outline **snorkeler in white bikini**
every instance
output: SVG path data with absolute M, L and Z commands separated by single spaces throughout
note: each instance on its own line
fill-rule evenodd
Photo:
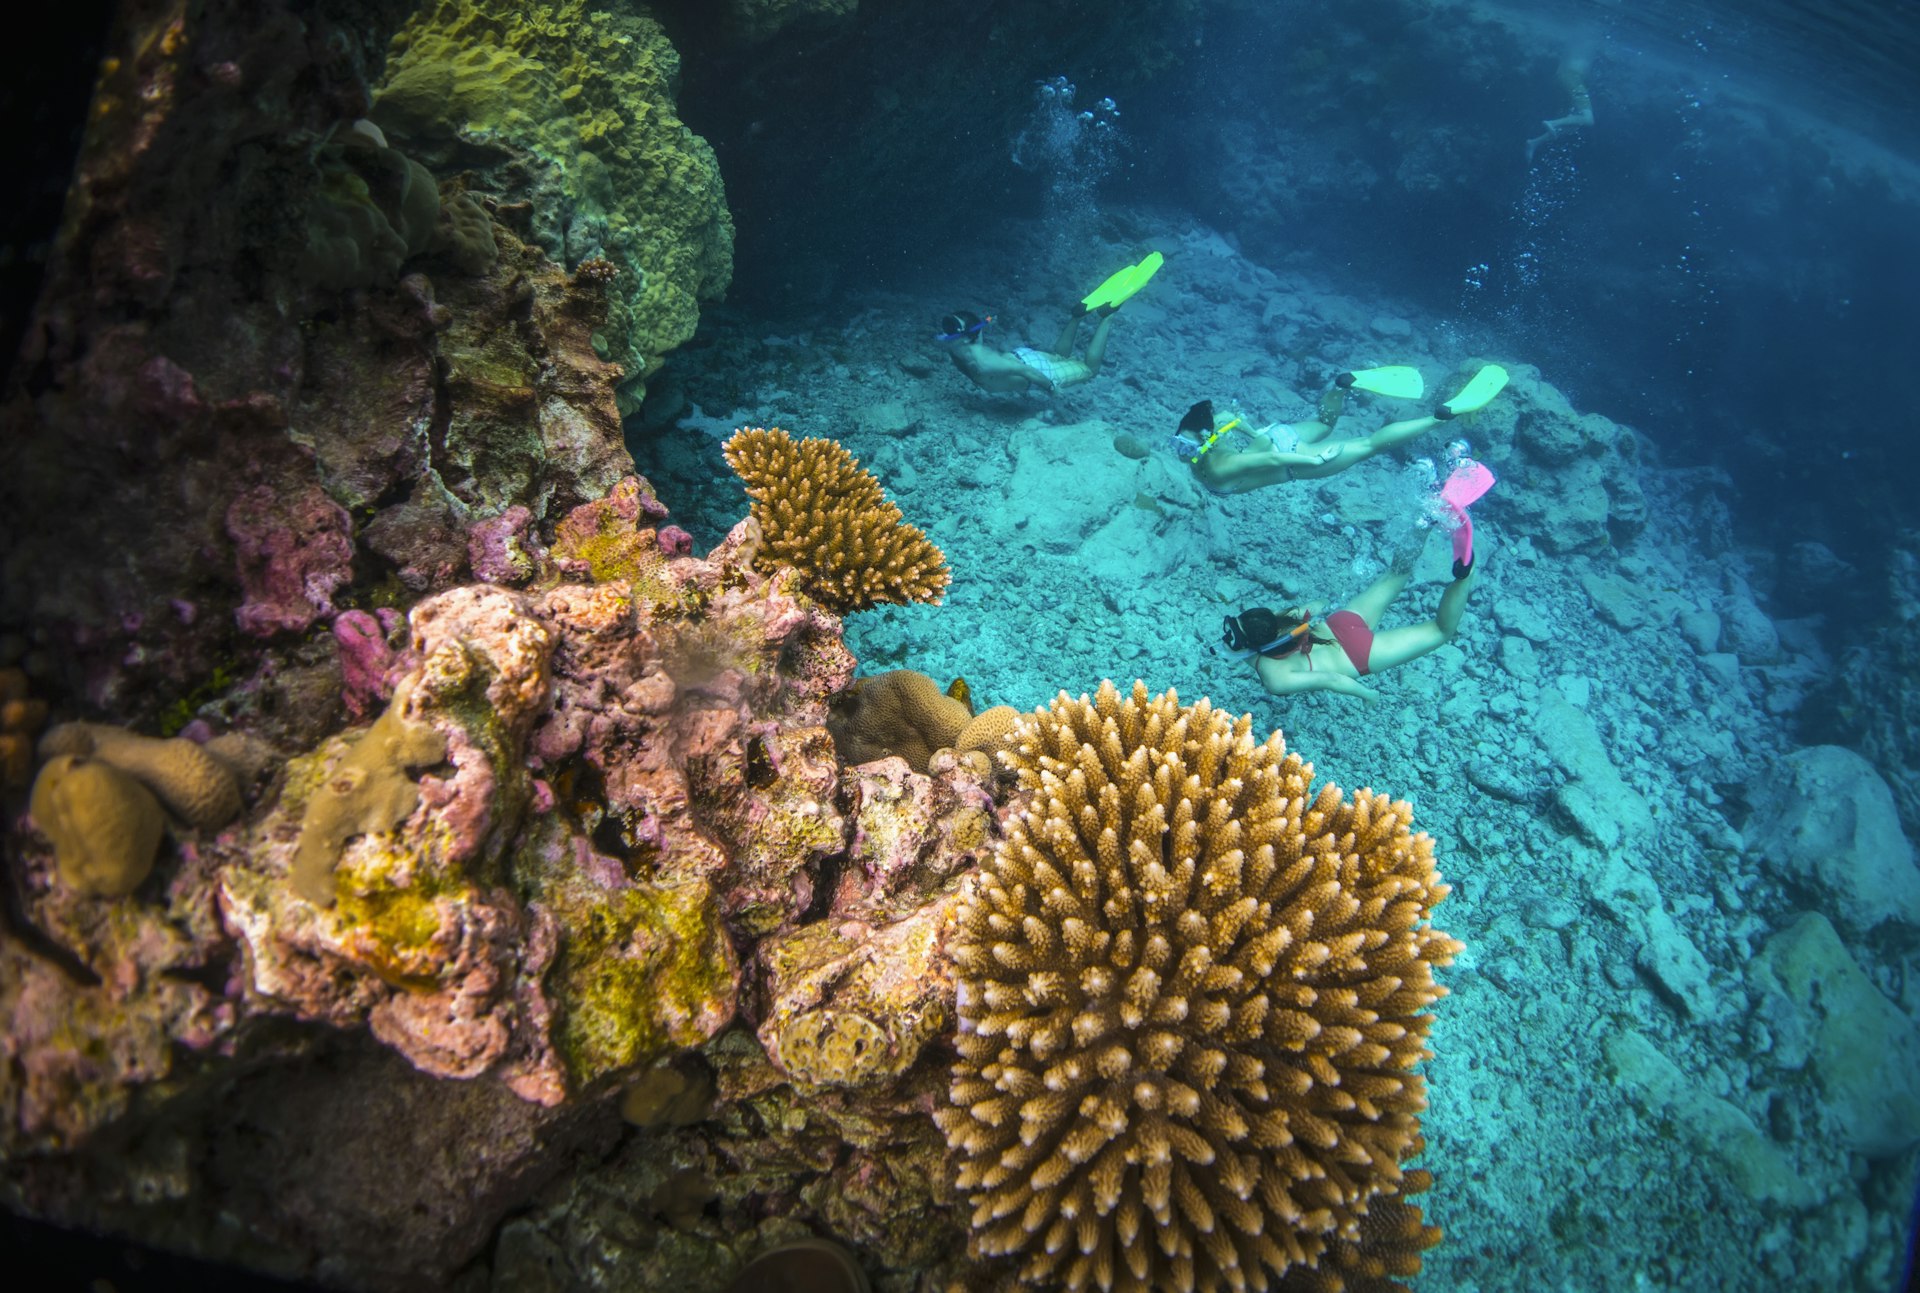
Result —
M 1009 353 L 985 344 L 982 333 L 993 318 L 958 311 L 943 318 L 937 338 L 956 367 L 980 388 L 993 393 L 1022 393 L 1033 387 L 1049 392 L 1090 380 L 1100 370 L 1115 312 L 1156 273 L 1165 258 L 1155 251 L 1141 261 L 1116 272 L 1078 305 L 1049 352 L 1021 346 Z M 1081 323 L 1089 313 L 1099 318 L 1082 359 L 1073 356 Z
M 1360 389 L 1407 399 L 1418 399 L 1425 388 L 1418 370 L 1403 365 L 1341 374 L 1319 402 L 1317 420 L 1293 424 L 1273 424 L 1256 430 L 1243 427 L 1238 417 L 1216 426 L 1211 400 L 1197 402 L 1181 421 L 1172 445 L 1200 484 L 1216 494 L 1237 494 L 1281 482 L 1328 478 L 1415 437 L 1437 424 L 1481 409 L 1507 385 L 1508 373 L 1498 365 L 1484 365 L 1457 395 L 1437 406 L 1431 415 L 1388 424 L 1368 434 L 1328 442 L 1343 409 L 1349 389 Z M 1254 442 L 1245 449 L 1226 448 L 1226 436 L 1240 430 Z

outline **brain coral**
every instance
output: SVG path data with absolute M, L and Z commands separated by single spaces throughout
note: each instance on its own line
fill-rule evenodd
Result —
M 1250 723 L 1135 686 L 1126 700 L 1109 683 L 1091 700 L 1060 695 L 1049 709 L 1022 718 L 1002 756 L 1028 799 L 959 912 L 954 957 L 960 975 L 958 1061 L 940 1125 L 960 1157 L 958 1186 L 973 1199 L 973 1247 L 981 1255 L 1019 1255 L 1027 1281 L 1127 1291 L 1281 1287 L 1280 1279 L 1337 1288 L 1336 1269 L 1372 1270 L 1353 1253 L 1379 1242 L 1392 1249 L 1391 1274 L 1437 1239 L 1398 1198 L 1426 1182 L 1399 1164 L 1418 1149 L 1428 1008 L 1443 992 L 1430 973 L 1462 946 L 1428 926 L 1431 908 L 1449 892 L 1435 871 L 1430 837 L 1409 833 L 1409 806 L 1363 790 L 1347 801 L 1335 786 L 1310 794 L 1311 770 L 1274 735 L 1256 743 Z
M 726 461 L 745 483 L 752 514 L 764 537 L 757 561 L 763 566 L 789 565 L 801 573 L 805 590 L 822 604 L 841 614 L 884 603 L 939 602 L 950 577 L 942 552 L 886 498 L 877 480 L 840 443 L 825 438 L 796 441 L 783 429 L 742 428 L 725 444 Z M 965 723 L 965 706 L 953 701 Z
M 699 301 L 721 296 L 731 280 L 733 228 L 714 151 L 678 119 L 674 101 L 680 58 L 652 17 L 572 0 L 529 6 L 482 0 L 440 0 L 425 5 L 394 39 L 385 82 L 378 90 L 373 115 L 382 127 L 413 141 L 449 137 L 506 146 L 554 167 L 562 192 L 536 202 L 546 216 L 535 229 L 550 255 L 570 266 L 601 256 L 615 267 L 604 355 L 627 370 L 618 394 L 623 414 L 638 407 L 644 379 L 697 326 Z

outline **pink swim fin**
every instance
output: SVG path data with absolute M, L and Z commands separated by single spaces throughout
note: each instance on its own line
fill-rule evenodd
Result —
M 1496 479 L 1490 469 L 1477 462 L 1469 462 L 1455 469 L 1440 488 L 1440 499 L 1455 519 L 1452 543 L 1456 565 L 1469 569 L 1473 561 L 1473 525 L 1467 509 L 1493 486 Z

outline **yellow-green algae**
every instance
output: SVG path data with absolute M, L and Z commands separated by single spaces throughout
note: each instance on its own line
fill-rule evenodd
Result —
M 666 577 L 666 561 L 653 529 L 620 514 L 620 503 L 639 494 L 639 484 L 630 477 L 617 484 L 607 499 L 573 509 L 557 526 L 550 554 L 558 560 L 585 562 L 592 582 L 607 583 L 622 579 L 631 586 L 635 596 L 649 602 L 665 601 L 679 596 L 680 588 Z
M 561 930 L 560 952 L 545 981 L 556 1006 L 555 1045 L 573 1081 L 582 1087 L 676 1050 L 704 1044 L 732 1013 L 735 975 L 732 952 L 712 888 L 703 881 L 663 884 L 640 881 L 612 889 L 579 871 L 571 840 L 551 817 L 549 829 L 538 831 L 516 860 L 515 871 L 530 902 L 538 902 L 554 916 Z
M 444 823 L 430 821 L 411 833 L 393 829 L 363 831 L 363 844 L 349 852 L 343 839 L 329 861 L 324 903 L 342 953 L 394 986 L 425 991 L 437 986 L 436 970 L 444 956 L 435 939 L 446 923 L 442 916 L 447 903 L 464 901 L 477 892 L 460 867 L 449 862 L 455 843 Z M 289 760 L 281 802 L 283 814 L 303 821 L 302 843 L 309 840 L 303 824 L 313 818 L 317 795 L 324 799 L 332 781 L 365 745 L 374 728 L 335 737 L 316 752 Z
M 427 5 L 394 36 L 385 82 L 376 95 L 375 120 L 404 136 L 456 135 L 493 140 L 533 154 L 557 167 L 573 207 L 566 247 L 549 246 L 549 252 L 603 256 L 617 268 L 606 328 L 610 358 L 627 370 L 619 394 L 622 413 L 633 412 L 662 356 L 693 335 L 700 300 L 720 298 L 730 282 L 733 228 L 714 151 L 678 119 L 673 99 L 680 59 L 657 22 L 644 15 L 590 8 L 586 0 L 523 5 L 497 0 L 441 0 Z M 596 234 L 601 247 L 582 252 L 577 240 Z

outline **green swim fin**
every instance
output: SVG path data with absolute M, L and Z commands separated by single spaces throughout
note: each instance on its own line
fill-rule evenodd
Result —
M 1433 416 L 1441 420 L 1476 411 L 1484 407 L 1507 385 L 1509 378 L 1507 371 L 1499 365 L 1489 364 L 1481 368 L 1461 391 L 1436 409 Z
M 1417 399 L 1424 393 L 1424 381 L 1418 370 L 1410 366 L 1387 366 L 1356 371 L 1347 375 L 1353 380 L 1340 382 L 1340 386 L 1350 386 L 1375 393 L 1398 398 Z
M 1091 311 L 1104 307 L 1117 307 L 1132 296 L 1152 278 L 1164 262 L 1164 256 L 1156 250 L 1136 264 L 1128 266 L 1114 273 L 1082 301 L 1083 310 Z

